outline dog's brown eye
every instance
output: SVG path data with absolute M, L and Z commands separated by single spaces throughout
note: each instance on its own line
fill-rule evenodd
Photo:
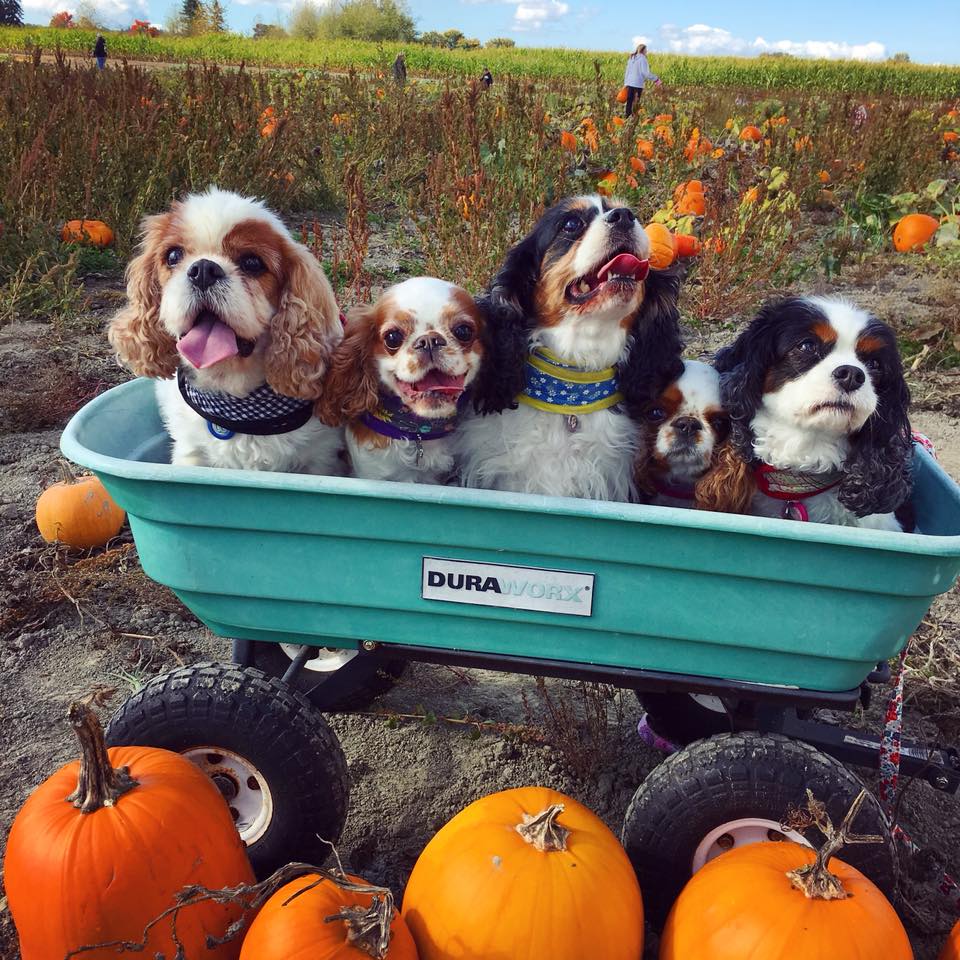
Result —
M 454 327 L 452 332 L 457 339 L 463 343 L 468 343 L 474 338 L 474 329 L 470 324 L 462 323 Z
M 564 221 L 562 227 L 563 231 L 567 233 L 576 233 L 580 231 L 583 226 L 583 222 L 581 218 L 577 216 L 568 216 Z
M 257 275 L 263 273 L 266 269 L 265 265 L 260 257 L 254 254 L 244 254 L 238 261 L 238 265 L 243 272 L 252 275 Z
M 820 342 L 812 338 L 807 338 L 797 344 L 796 348 L 802 352 L 807 353 L 813 352 L 817 350 Z
M 383 338 L 384 342 L 388 349 L 393 350 L 397 350 L 401 346 L 405 339 L 404 335 L 399 329 L 393 328 L 384 333 Z
M 666 413 L 661 407 L 652 407 L 647 413 L 647 419 L 654 423 L 662 423 L 666 418 Z
M 178 264 L 183 259 L 184 251 L 182 247 L 176 246 L 168 250 L 165 256 L 165 260 L 168 267 L 172 268 Z
M 869 372 L 873 373 L 877 372 L 881 369 L 881 364 L 879 360 L 875 358 L 870 358 L 862 362 Z

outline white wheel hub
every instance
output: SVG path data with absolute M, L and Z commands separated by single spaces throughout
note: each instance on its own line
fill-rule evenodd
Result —
M 253 844 L 263 836 L 270 824 L 273 814 L 273 799 L 268 783 L 258 769 L 244 757 L 217 746 L 197 746 L 181 753 L 204 772 L 214 783 L 224 797 L 241 838 L 247 846 Z
M 303 670 L 322 673 L 331 673 L 339 669 L 357 656 L 359 651 L 355 649 L 324 647 L 315 647 L 316 654 L 307 659 L 303 665 Z M 301 644 L 281 643 L 280 648 L 291 661 L 295 659 L 302 648 Z
M 702 839 L 693 856 L 690 873 L 695 873 L 707 863 L 726 852 L 737 847 L 759 842 L 774 841 L 791 841 L 808 847 L 812 845 L 800 834 L 793 830 L 785 829 L 775 821 L 763 818 L 744 818 L 723 823 L 712 830 Z

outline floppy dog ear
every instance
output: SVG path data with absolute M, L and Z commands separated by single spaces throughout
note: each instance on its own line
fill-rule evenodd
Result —
M 300 399 L 316 399 L 321 396 L 326 368 L 330 355 L 343 336 L 339 310 L 330 284 L 321 266 L 311 252 L 301 244 L 290 241 L 284 248 L 284 286 L 278 310 L 270 321 L 270 346 L 265 357 L 266 379 L 270 387 L 279 394 Z
M 379 378 L 373 351 L 378 328 L 374 307 L 368 306 L 352 309 L 347 322 L 346 334 L 333 353 L 323 385 L 323 392 L 315 407 L 315 415 L 328 426 L 340 426 L 375 408 L 378 400 Z
M 678 379 L 683 373 L 681 354 L 683 344 L 680 338 L 678 300 L 683 267 L 676 265 L 667 270 L 650 272 L 645 281 L 644 299 L 633 320 L 632 341 L 627 358 L 621 362 L 619 372 L 619 387 L 625 398 L 627 409 L 631 416 L 639 419 L 648 405 L 659 396 L 668 385 Z
M 910 395 L 903 374 L 902 363 L 891 331 L 886 327 L 884 338 L 892 343 L 886 350 L 882 369 L 874 384 L 878 400 L 876 411 L 852 439 L 850 452 L 844 465 L 845 475 L 839 487 L 838 500 L 858 517 L 893 512 L 908 500 L 912 491 L 912 474 L 913 444 L 908 414 Z
M 516 399 L 525 386 L 524 368 L 529 346 L 529 338 L 535 313 L 534 292 L 539 276 L 541 255 L 535 234 L 531 234 L 510 250 L 503 265 L 485 294 L 478 298 L 477 303 L 484 317 L 483 334 L 484 360 L 473 389 L 475 409 L 482 414 L 495 413 L 517 406 Z
M 713 455 L 711 466 L 694 487 L 694 508 L 720 512 L 742 514 L 748 513 L 756 487 L 749 464 L 735 447 L 730 438 L 718 446 Z
M 176 371 L 179 360 L 175 340 L 160 324 L 159 313 L 162 293 L 158 272 L 164 236 L 170 221 L 170 213 L 147 217 L 142 224 L 143 237 L 140 252 L 129 264 L 126 271 L 127 287 L 127 303 L 111 320 L 108 327 L 108 337 L 119 362 L 138 376 L 154 378 L 170 378 Z

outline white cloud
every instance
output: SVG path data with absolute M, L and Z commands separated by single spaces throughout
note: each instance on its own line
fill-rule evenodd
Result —
M 127 28 L 134 18 L 145 19 L 141 15 L 149 13 L 147 0 L 94 0 L 94 6 L 99 17 L 109 24 Z M 73 0 L 23 0 L 24 21 L 45 24 L 56 13 L 63 11 L 77 14 L 77 3 Z
M 559 0 L 521 0 L 517 5 L 514 15 L 513 29 L 522 31 L 529 30 L 539 30 L 548 21 L 557 20 L 565 16 L 569 11 L 569 5 Z
M 700 23 L 682 27 L 669 23 L 661 26 L 659 32 L 661 49 L 671 52 L 698 55 L 745 55 L 780 52 L 800 57 L 834 59 L 880 60 L 886 56 L 886 47 L 877 41 L 852 44 L 840 41 L 820 40 L 795 41 L 791 40 L 768 41 L 762 37 L 757 37 L 752 41 L 733 35 L 729 30 Z

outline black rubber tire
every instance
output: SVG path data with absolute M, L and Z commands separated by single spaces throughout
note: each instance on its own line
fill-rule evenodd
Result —
M 709 832 L 727 821 L 758 816 L 778 823 L 790 808 L 804 805 L 808 786 L 816 798 L 825 802 L 832 821 L 838 825 L 865 784 L 839 762 L 807 744 L 778 735 L 744 732 L 720 735 L 694 743 L 664 760 L 640 785 L 626 811 L 621 837 L 641 884 L 646 917 L 659 930 L 672 904 L 690 876 L 693 856 L 700 842 Z M 853 827 L 857 833 L 883 835 L 884 843 L 855 845 L 845 848 L 840 857 L 863 872 L 890 898 L 895 897 L 899 867 L 888 821 L 872 794 L 868 796 Z M 823 839 L 814 827 L 804 835 L 817 847 Z
M 678 745 L 685 745 L 706 737 L 733 732 L 736 728 L 730 713 L 713 711 L 699 703 L 688 693 L 655 693 L 638 690 L 636 697 L 647 714 L 649 725 L 658 735 Z
M 378 698 L 392 689 L 407 668 L 407 660 L 390 660 L 366 656 L 370 668 L 357 676 L 349 689 L 333 693 L 331 688 L 326 688 L 326 679 L 336 676 L 334 672 L 326 674 L 304 668 L 291 685 L 320 710 L 327 712 L 348 712 L 365 710 Z M 258 641 L 253 644 L 253 660 L 255 666 L 271 676 L 282 677 L 292 661 L 278 643 Z
M 200 663 L 157 676 L 123 703 L 111 719 L 106 734 L 109 745 L 150 745 L 180 752 L 198 746 L 218 746 L 248 760 L 266 780 L 273 798 L 273 814 L 264 834 L 246 849 L 257 877 L 262 878 L 285 863 L 300 860 L 320 864 L 331 853 L 330 846 L 317 840 L 318 836 L 333 843 L 339 839 L 345 823 L 349 796 L 349 774 L 339 742 L 322 714 L 302 696 L 260 670 L 218 663 Z

